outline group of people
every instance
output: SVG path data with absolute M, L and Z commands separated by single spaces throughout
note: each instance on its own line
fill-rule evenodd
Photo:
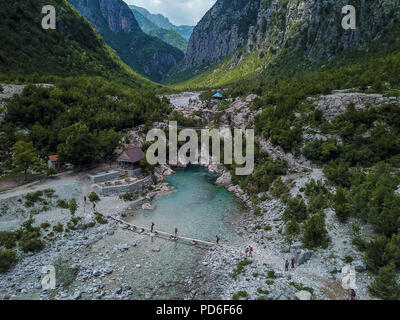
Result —
M 285 271 L 288 271 L 289 269 L 289 262 L 287 258 L 285 261 Z M 296 262 L 294 257 L 292 257 L 291 262 L 291 266 L 293 270 L 295 267 L 295 262 Z
M 87 196 L 85 194 L 84 199 L 84 208 L 85 210 L 87 200 Z M 93 201 L 92 205 L 93 203 L 93 210 L 95 210 L 96 206 L 95 202 Z
M 253 253 L 254 250 L 252 246 L 251 245 L 247 247 L 246 246 L 245 253 L 246 257 L 252 257 Z

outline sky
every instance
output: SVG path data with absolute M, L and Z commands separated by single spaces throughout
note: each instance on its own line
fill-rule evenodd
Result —
M 195 26 L 200 20 L 207 11 L 215 4 L 216 0 L 123 0 L 128 4 L 133 4 L 137 6 L 145 8 L 152 13 L 156 14 L 159 13 L 167 17 L 173 24 L 178 25 L 191 25 Z

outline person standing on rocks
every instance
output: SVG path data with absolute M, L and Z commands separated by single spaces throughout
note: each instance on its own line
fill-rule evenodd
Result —
M 245 256 L 248 257 L 249 253 L 249 247 L 246 247 L 245 252 Z
M 287 259 L 285 261 L 285 271 L 288 271 L 289 269 L 289 263 Z
M 295 267 L 295 259 L 293 256 L 291 260 L 292 269 L 296 268 Z
M 174 231 L 175 237 L 176 240 L 177 238 L 177 236 L 178 230 L 176 226 Z
M 251 245 L 249 248 L 249 254 L 251 258 L 253 253 L 253 248 Z
M 151 233 L 153 233 L 154 226 L 155 226 L 154 222 L 152 222 L 151 225 Z
M 217 246 L 219 243 L 220 239 L 217 234 L 216 239 Z

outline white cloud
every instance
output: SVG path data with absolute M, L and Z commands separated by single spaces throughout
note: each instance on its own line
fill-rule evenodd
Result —
M 215 4 L 216 0 L 123 0 L 129 4 L 133 4 L 145 8 L 152 13 L 160 13 L 169 18 L 172 23 L 176 25 L 196 25 L 207 11 Z

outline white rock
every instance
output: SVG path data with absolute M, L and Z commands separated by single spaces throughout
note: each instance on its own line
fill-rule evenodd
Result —
M 296 293 L 296 297 L 300 300 L 311 300 L 312 298 L 312 294 L 310 292 L 306 291 L 298 291 L 300 292 Z

